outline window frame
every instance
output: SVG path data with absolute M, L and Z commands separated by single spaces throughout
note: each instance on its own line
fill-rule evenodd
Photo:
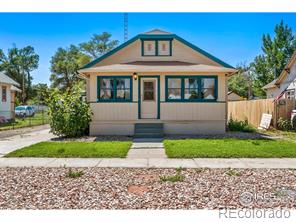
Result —
M 165 101 L 168 102 L 217 102 L 218 98 L 218 76 L 210 75 L 211 76 L 201 75 L 192 75 L 180 76 L 172 75 L 174 76 L 167 75 L 169 76 L 165 76 Z M 168 96 L 168 79 L 171 79 L 169 78 L 174 78 L 181 79 L 181 98 L 179 99 L 169 99 Z M 202 89 L 201 84 L 201 80 L 204 78 L 209 78 L 214 79 L 215 86 L 214 87 L 214 99 L 205 99 L 201 98 L 201 93 Z M 198 98 L 194 99 L 185 99 L 185 89 L 189 89 L 190 88 L 185 88 L 185 79 L 187 79 L 188 78 L 192 78 L 197 79 L 198 85 Z
M 8 89 L 7 91 L 7 86 L 3 85 L 2 84 L 1 91 L 1 101 L 3 102 L 7 102 L 7 93 Z
M 132 102 L 133 100 L 133 83 L 132 76 L 97 76 L 97 102 Z M 108 99 L 100 99 L 101 89 L 100 80 L 102 79 L 113 79 L 114 81 L 113 89 L 112 89 L 114 92 L 114 98 Z M 117 98 L 117 79 L 129 79 L 130 83 L 130 87 L 129 89 L 130 93 L 130 97 L 129 99 L 125 99 Z M 124 88 L 126 91 L 128 88 Z M 119 89 L 119 90 L 123 90 L 124 89 Z
M 172 43 L 173 39 L 172 38 L 162 39 L 164 38 L 156 39 L 152 39 L 146 38 L 148 39 L 141 39 L 141 55 L 145 57 L 158 56 L 163 57 L 172 56 Z M 158 42 L 160 41 L 168 41 L 169 43 L 169 54 L 167 55 L 159 55 L 158 50 L 159 52 L 158 47 Z M 145 41 L 151 41 L 149 42 L 153 41 L 155 42 L 154 47 L 155 45 L 155 54 L 153 55 L 145 55 L 145 51 L 144 44 Z

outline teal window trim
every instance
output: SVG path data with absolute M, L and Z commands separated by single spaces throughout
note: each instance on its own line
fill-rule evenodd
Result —
M 173 75 L 175 76 L 165 76 L 165 102 L 217 102 L 218 96 L 218 76 L 197 75 L 182 76 L 179 76 Z M 215 99 L 205 99 L 201 98 L 201 89 L 202 91 L 201 83 L 201 79 L 203 78 L 210 78 L 214 79 L 215 83 L 214 93 Z M 186 99 L 184 98 L 185 92 L 185 79 L 187 78 L 193 78 L 197 79 L 198 83 L 198 98 L 196 99 Z M 181 79 L 181 99 L 169 99 L 168 96 L 168 79 L 171 79 L 169 78 Z
M 157 96 L 157 119 L 160 119 L 160 76 L 154 75 L 150 75 L 148 76 L 139 76 L 138 79 L 138 119 L 142 119 L 141 114 L 141 79 L 144 78 L 156 78 L 157 80 L 157 91 L 158 89 Z
M 133 102 L 133 81 L 132 76 L 97 76 L 97 102 L 103 102 L 107 103 L 111 102 L 124 102 L 122 103 L 129 102 L 127 103 Z M 113 87 L 114 94 L 113 98 L 109 99 L 101 99 L 100 96 L 100 80 L 103 79 L 115 79 Z M 116 80 L 118 79 L 123 79 L 121 78 L 126 78 L 130 80 L 130 89 L 129 87 L 130 95 L 130 99 L 122 99 L 116 98 L 117 92 L 117 84 Z M 124 88 L 127 89 L 129 88 Z
M 146 39 L 141 39 L 141 55 L 145 57 L 151 57 L 155 56 L 162 57 L 172 56 L 172 40 L 174 39 L 170 38 L 161 38 L 157 39 L 153 38 L 149 39 L 150 38 L 144 38 Z M 158 52 L 158 42 L 161 41 L 168 41 L 169 43 L 169 50 L 170 50 L 168 55 L 159 55 Z M 155 55 L 145 55 L 144 46 L 144 42 L 147 41 L 153 41 L 155 42 L 154 46 L 155 44 Z

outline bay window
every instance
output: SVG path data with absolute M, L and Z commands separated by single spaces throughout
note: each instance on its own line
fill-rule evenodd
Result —
M 187 102 L 217 101 L 217 76 L 166 76 L 166 101 Z

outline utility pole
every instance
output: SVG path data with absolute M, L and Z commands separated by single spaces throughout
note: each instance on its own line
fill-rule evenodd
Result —
M 124 41 L 125 43 L 128 39 L 128 13 L 124 13 Z

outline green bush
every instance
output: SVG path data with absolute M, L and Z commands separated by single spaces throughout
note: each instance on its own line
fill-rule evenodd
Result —
M 285 119 L 281 117 L 280 117 L 277 124 L 278 128 L 279 129 L 285 131 L 293 130 L 292 129 L 292 125 L 290 121 Z
M 72 137 L 76 137 L 84 135 L 88 129 L 91 118 L 91 111 L 88 103 L 81 101 L 81 97 L 80 90 L 79 86 L 74 86 L 72 90 L 67 90 L 65 93 L 61 93 L 57 90 L 53 90 L 50 94 L 49 98 L 47 102 L 49 110 L 49 117 L 51 129 L 52 133 L 59 136 Z
M 228 127 L 229 131 L 234 131 L 251 132 L 255 132 L 256 130 L 255 128 L 251 126 L 248 122 L 248 120 L 241 121 L 237 120 L 233 120 L 231 117 L 230 120 L 228 122 Z

